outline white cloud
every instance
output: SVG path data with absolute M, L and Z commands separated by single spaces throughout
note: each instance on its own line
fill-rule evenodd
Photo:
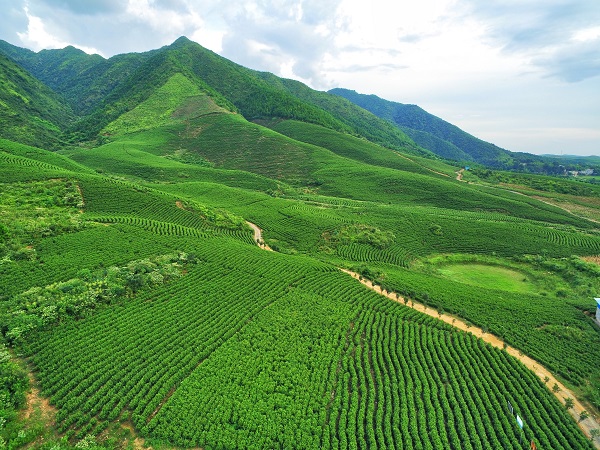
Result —
M 80 49 L 89 54 L 101 54 L 101 52 L 94 48 L 71 43 L 63 40 L 55 36 L 47 31 L 41 18 L 30 14 L 29 9 L 25 6 L 24 11 L 28 20 L 27 32 L 16 32 L 23 45 L 36 51 L 44 49 L 57 49 L 66 47 L 70 45 Z
M 595 27 L 590 27 L 578 30 L 574 32 L 572 39 L 575 41 L 581 42 L 594 41 L 600 39 L 600 26 L 593 26 Z
M 173 9 L 163 8 L 158 4 L 151 0 L 129 0 L 125 12 L 125 17 L 129 20 L 136 20 L 147 23 L 152 29 L 162 34 L 171 35 L 177 37 L 181 36 L 182 31 L 197 28 L 202 28 L 204 25 L 204 21 L 198 13 L 184 4 L 178 6 L 183 9 Z

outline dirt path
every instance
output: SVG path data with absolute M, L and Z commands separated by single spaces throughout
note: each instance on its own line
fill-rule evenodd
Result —
M 264 250 L 273 251 L 264 241 L 262 237 L 262 231 L 258 226 L 253 223 L 246 221 L 247 224 L 253 229 L 254 233 L 254 239 L 258 246 Z
M 465 169 L 463 168 L 456 172 L 457 175 L 456 180 L 460 181 L 464 181 L 463 178 L 463 174 Z
M 54 425 L 57 411 L 49 402 L 47 398 L 41 396 L 39 389 L 36 386 L 36 381 L 32 373 L 28 370 L 28 374 L 30 389 L 26 396 L 26 400 L 25 407 L 22 411 L 23 419 L 29 419 L 35 417 L 41 420 L 46 426 L 50 427 Z
M 420 303 L 409 300 L 405 305 L 428 315 L 439 319 L 451 325 L 456 328 L 466 331 L 498 348 L 504 349 L 511 355 L 521 361 L 524 365 L 535 373 L 549 388 L 555 384 L 559 387 L 559 392 L 553 392 L 560 402 L 564 404 L 566 398 L 572 399 L 574 406 L 569 412 L 576 422 L 578 421 L 581 413 L 586 409 L 570 390 L 568 389 L 560 382 L 545 368 L 538 362 L 523 354 L 518 350 L 505 344 L 500 338 L 491 334 L 485 332 L 480 328 L 468 324 L 459 318 L 446 314 L 440 314 L 435 310 Z M 379 286 L 374 286 L 372 282 L 364 279 L 360 280 L 360 275 L 345 269 L 339 269 L 360 281 L 362 284 L 380 294 L 394 301 L 404 303 L 404 298 L 392 292 L 383 291 Z M 596 418 L 591 416 L 577 424 L 589 439 L 591 436 L 591 430 L 600 428 L 600 425 Z M 600 449 L 600 438 L 596 438 L 594 442 L 596 448 Z M 549 381 L 543 381 L 547 377 Z
M 137 432 L 135 428 L 131 422 L 128 421 L 121 424 L 122 428 L 129 431 L 132 437 L 130 441 L 126 440 L 125 444 L 129 443 L 133 448 L 135 450 L 142 450 L 144 449 L 149 450 L 153 450 L 153 447 L 147 446 L 144 439 L 138 436 Z

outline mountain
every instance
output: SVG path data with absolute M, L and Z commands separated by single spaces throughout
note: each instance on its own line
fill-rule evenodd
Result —
M 391 148 L 422 154 L 429 153 L 417 146 L 406 134 L 377 117 L 336 96 L 313 90 L 300 83 L 251 70 L 230 61 L 182 36 L 171 45 L 147 53 L 118 55 L 106 60 L 97 55 L 88 55 L 71 47 L 60 50 L 46 50 L 36 53 L 0 41 L 0 50 L 29 71 L 65 98 L 76 112 L 83 117 L 83 121 L 72 129 L 74 141 L 93 139 L 107 123 L 146 99 L 154 89 L 176 72 L 180 72 L 193 79 L 220 105 L 239 112 L 248 120 L 261 120 L 273 118 L 293 119 L 316 124 L 335 130 L 362 136 Z
M 99 55 L 90 55 L 71 46 L 61 49 L 42 50 L 38 53 L 14 46 L 0 39 L 0 53 L 3 53 L 57 93 L 61 95 L 69 104 L 75 113 L 79 115 L 90 114 L 106 96 L 126 79 L 147 59 L 156 51 L 118 55 L 107 60 Z
M 314 90 L 295 80 L 283 79 L 269 73 L 259 73 L 260 77 L 272 85 L 281 88 L 303 100 L 317 106 L 330 113 L 352 129 L 356 135 L 363 136 L 371 141 L 393 149 L 400 149 L 414 154 L 431 155 L 428 151 L 418 147 L 407 134 L 391 125 L 387 121 L 379 119 L 376 115 L 370 113 L 361 107 L 357 108 L 352 102 L 331 94 Z
M 475 137 L 455 126 L 427 112 L 418 106 L 392 102 L 373 95 L 359 94 L 355 91 L 339 88 L 335 88 L 328 92 L 347 99 L 359 106 L 386 120 L 395 124 L 407 134 L 419 145 L 444 158 L 467 162 L 472 161 L 492 167 L 508 168 L 514 164 L 514 158 L 510 151 L 498 147 Z
M 11 60 L 0 54 L 0 121 L 1 137 L 44 148 L 56 148 L 60 141 L 62 132 L 75 118 L 70 108 L 62 98 Z

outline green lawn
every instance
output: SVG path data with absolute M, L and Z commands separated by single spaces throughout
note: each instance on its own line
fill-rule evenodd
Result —
M 514 292 L 529 293 L 537 292 L 537 288 L 527 277 L 524 273 L 504 267 L 484 264 L 463 263 L 444 266 L 438 270 L 444 276 L 454 281 L 493 289 L 497 289 Z

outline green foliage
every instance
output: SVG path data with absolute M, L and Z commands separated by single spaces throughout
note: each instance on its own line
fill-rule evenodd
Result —
M 280 133 L 297 140 L 325 148 L 341 156 L 369 164 L 424 174 L 432 174 L 427 168 L 415 163 L 408 158 L 389 149 L 365 140 L 365 139 L 333 131 L 316 125 L 293 121 L 278 121 L 270 127 Z
M 380 249 L 388 247 L 394 242 L 395 238 L 393 232 L 380 230 L 379 228 L 363 224 L 352 224 L 341 228 L 331 233 L 325 233 L 323 237 L 325 241 L 335 246 L 339 245 L 357 243 L 369 244 Z
M 60 141 L 61 130 L 73 120 L 73 115 L 69 107 L 64 104 L 60 97 L 20 67 L 0 53 L 0 137 L 27 144 L 51 149 L 56 148 Z
M 570 270 L 551 276 L 548 269 L 551 264 L 567 264 L 569 260 L 557 260 L 535 257 L 547 262 L 538 268 L 531 265 L 523 266 L 539 288 L 538 294 L 532 293 L 512 292 L 496 289 L 489 285 L 485 287 L 456 282 L 442 277 L 434 269 L 425 267 L 418 271 L 379 265 L 373 268 L 382 272 L 379 278 L 390 290 L 418 299 L 426 291 L 431 307 L 442 307 L 451 314 L 456 314 L 481 327 L 487 327 L 489 331 L 544 364 L 553 373 L 560 375 L 571 384 L 584 387 L 591 382 L 596 386 L 597 369 L 593 363 L 600 355 L 596 349 L 600 343 L 600 339 L 592 319 L 582 312 L 592 308 L 592 293 L 600 289 L 597 266 L 589 265 L 589 270 L 576 270 L 577 278 L 570 283 L 566 284 L 567 273 L 575 269 L 572 265 Z M 546 294 L 562 286 L 568 286 L 568 294 L 564 299 Z M 508 267 L 519 268 L 518 264 L 512 262 Z
M 89 112 L 91 107 L 105 96 L 135 68 L 151 53 L 119 55 L 107 60 L 98 55 L 89 55 L 82 51 L 71 46 L 61 49 L 43 50 L 37 53 L 0 41 L 0 51 L 16 62 L 53 90 L 63 96 L 69 103 L 72 109 L 78 113 Z
M 3 343 L 0 343 L 0 447 L 5 448 L 16 448 L 19 442 L 19 434 L 20 428 L 17 420 L 18 418 L 17 410 L 25 404 L 25 394 L 29 386 L 28 380 L 25 372 L 13 361 L 9 352 Z
M 183 111 L 176 115 L 185 117 L 184 109 L 195 106 L 190 112 L 195 116 L 217 112 L 225 110 L 218 107 L 204 94 L 200 90 L 197 85 L 180 73 L 176 73 L 162 86 L 155 90 L 146 100 L 135 107 L 104 128 L 101 133 L 110 135 L 124 132 L 129 133 L 159 126 L 171 121 L 178 111 Z M 198 106 L 204 106 L 201 110 Z
M 260 73 L 261 77 L 272 85 L 283 89 L 306 102 L 321 108 L 343 123 L 356 134 L 364 137 L 372 142 L 379 144 L 385 147 L 413 154 L 433 156 L 430 152 L 419 147 L 404 133 L 388 121 L 381 119 L 362 108 L 358 107 L 349 101 L 328 93 L 316 91 L 297 81 L 279 78 L 269 73 Z
M 110 267 L 93 272 L 86 270 L 81 271 L 80 277 L 42 287 L 34 287 L 4 303 L 0 309 L 3 336 L 11 343 L 21 343 L 32 332 L 49 327 L 70 318 L 81 319 L 102 305 L 110 304 L 125 296 L 130 297 L 143 288 L 159 286 L 181 276 L 181 264 L 191 260 L 186 253 L 175 255 L 166 255 L 154 258 L 134 261 L 123 267 Z
M 580 196 L 596 196 L 600 195 L 600 187 L 572 180 L 561 178 L 539 175 L 528 174 L 528 175 L 509 172 L 494 171 L 487 169 L 474 169 L 473 174 L 482 180 L 493 183 L 504 183 L 514 185 L 526 186 L 539 191 Z
M 164 50 L 155 53 L 147 59 L 105 97 L 94 111 L 72 126 L 69 131 L 72 141 L 92 140 L 96 138 L 103 128 L 107 125 L 151 98 L 148 104 L 136 112 L 131 114 L 133 118 L 143 116 L 158 106 L 156 100 L 158 96 L 153 96 L 156 90 L 165 85 L 171 77 L 180 74 L 194 85 L 199 91 L 212 97 L 213 101 L 219 106 L 229 110 L 235 111 L 235 107 L 213 88 L 195 74 L 185 62 L 179 59 L 177 53 Z
M 385 100 L 373 95 L 362 95 L 350 90 L 337 88 L 329 92 L 347 99 L 378 116 L 395 124 L 406 132 L 422 146 L 443 157 L 464 161 L 473 160 L 480 163 L 496 167 L 511 166 L 513 161 L 512 155 L 508 151 L 481 140 L 463 131 L 457 127 L 439 118 L 428 113 L 416 105 L 410 105 L 392 102 Z
M 94 173 L 94 171 L 87 167 L 77 163 L 71 159 L 63 156 L 57 153 L 26 145 L 21 144 L 4 139 L 0 139 L 0 151 L 9 155 L 13 155 L 19 157 L 26 158 L 33 161 L 29 162 L 30 165 L 37 162 L 38 167 L 48 167 L 48 165 L 68 171 L 75 172 Z M 9 181 L 5 175 L 4 180 L 8 182 Z M 35 174 L 30 172 L 30 177 Z M 15 167 L 11 167 L 14 172 Z
M 160 50 L 105 59 L 72 49 L 32 53 L 0 43 L 0 49 L 58 90 L 82 116 L 70 135 L 73 142 L 97 140 L 53 153 L 0 139 L 0 245 L 5 259 L 0 265 L 0 322 L 3 332 L 34 366 L 43 392 L 58 409 L 57 430 L 65 435 L 59 446 L 93 447 L 121 421 L 133 423 L 137 433 L 168 446 L 215 448 L 519 448 L 516 426 L 501 413 L 508 398 L 526 421 L 526 434 L 539 440 L 540 448 L 591 448 L 564 409 L 533 374 L 507 355 L 442 322 L 375 294 L 335 268 L 350 266 L 385 289 L 424 302 L 431 309 L 453 313 L 497 335 L 545 365 L 597 405 L 599 343 L 588 300 L 599 288 L 599 268 L 571 255 L 599 255 L 600 239 L 596 224 L 539 201 L 500 189 L 456 182 L 454 168 L 418 148 L 398 128 L 336 96 L 310 90 L 303 84 L 242 68 L 183 38 Z M 449 254 L 444 262 L 506 265 L 513 277 L 530 279 L 533 292 L 513 293 L 498 282 L 475 286 L 440 276 L 434 264 L 415 264 L 415 260 Z M 13 425 L 5 440 L 17 446 L 36 441 L 33 435 Z M 280 253 L 259 250 L 245 219 L 263 228 L 263 239 Z M 37 114 L 30 123 L 56 133 L 63 125 Z M 11 87 L 5 94 L 26 110 L 29 92 Z M 196 264 L 184 264 L 156 255 L 193 254 Z
M 82 227 L 79 210 L 83 205 L 83 200 L 79 192 L 76 182 L 69 180 L 54 180 L 24 183 L 1 184 L 0 195 L 0 258 L 0 264 L 5 264 L 11 260 L 35 259 L 35 250 L 32 244 L 39 238 L 78 230 Z
M 528 417 L 530 431 L 554 448 L 587 447 L 580 432 L 540 381 L 515 360 L 463 333 L 451 331 L 449 326 L 378 296 L 336 270 L 305 258 L 279 255 L 240 245 L 225 247 L 207 239 L 196 248 L 202 262 L 190 268 L 187 275 L 157 289 L 138 294 L 120 308 L 105 308 L 79 323 L 65 323 L 49 332 L 40 333 L 29 345 L 45 392 L 59 408 L 58 430 L 73 430 L 78 437 L 94 431 L 97 420 L 131 419 L 143 434 L 174 445 L 236 448 L 298 446 L 305 448 L 329 448 L 344 440 L 360 445 L 399 447 L 407 438 L 417 446 L 430 442 L 469 442 L 489 420 L 486 436 L 507 446 L 519 439 L 508 420 L 492 413 L 502 408 L 485 408 L 481 405 L 504 405 L 507 392 L 516 408 Z M 425 417 L 431 423 L 455 424 L 449 429 L 436 426 L 434 435 L 425 431 Z M 476 371 L 469 358 L 484 361 Z M 554 427 L 544 427 L 551 415 Z

